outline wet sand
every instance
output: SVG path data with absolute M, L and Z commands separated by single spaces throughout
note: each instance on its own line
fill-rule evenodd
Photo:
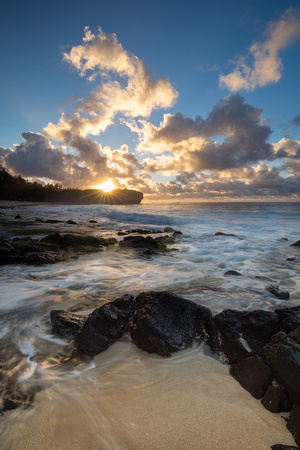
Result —
M 6 449 L 120 449 L 184 449 L 219 450 L 268 449 L 275 443 L 295 445 L 293 438 L 286 428 L 282 414 L 271 414 L 228 374 L 228 367 L 203 353 L 203 347 L 177 354 L 171 358 L 164 358 L 142 352 L 130 343 L 117 343 L 95 358 L 95 367 L 88 370 L 89 366 L 84 363 L 69 375 L 49 370 L 47 375 L 52 387 L 38 394 L 32 409 L 7 412 L 1 420 L 1 448 Z

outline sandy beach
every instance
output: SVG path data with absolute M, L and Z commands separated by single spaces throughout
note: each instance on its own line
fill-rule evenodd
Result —
M 55 385 L 37 395 L 34 406 L 24 411 L 18 410 L 6 413 L 1 420 L 2 449 L 60 449 L 65 450 L 78 449 L 164 449 L 239 450 L 268 449 L 275 443 L 295 445 L 293 438 L 286 428 L 282 414 L 271 414 L 227 373 L 229 368 L 203 353 L 203 347 L 179 353 L 169 359 L 147 354 L 128 343 L 117 343 L 95 359 L 96 367 L 89 369 L 88 364 L 83 364 L 69 375 L 56 374 Z M 13 418 L 15 425 L 8 432 L 6 421 Z

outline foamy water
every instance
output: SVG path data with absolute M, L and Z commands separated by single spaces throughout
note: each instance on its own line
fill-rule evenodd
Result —
M 289 246 L 299 239 L 300 204 L 225 204 L 106 206 L 34 206 L 5 211 L 6 216 L 19 214 L 24 218 L 75 220 L 85 232 L 116 237 L 116 231 L 141 227 L 162 231 L 167 225 L 184 233 L 173 245 L 178 251 L 149 258 L 142 257 L 133 251 L 115 248 L 53 265 L 37 266 L 6 266 L 0 268 L 1 358 L 13 362 L 18 358 L 21 362 L 14 375 L 15 383 L 25 385 L 35 383 L 47 388 L 37 394 L 34 405 L 27 410 L 8 411 L 1 419 L 2 448 L 53 448 L 79 449 L 102 448 L 155 449 L 162 448 L 237 449 L 268 448 L 275 443 L 294 444 L 281 416 L 269 413 L 228 375 L 228 368 L 207 354 L 201 346 L 168 359 L 143 353 L 130 343 L 117 343 L 90 363 L 75 367 L 55 366 L 58 352 L 68 351 L 68 343 L 52 335 L 49 317 L 51 309 L 69 309 L 87 314 L 100 305 L 126 293 L 134 294 L 149 290 L 169 290 L 210 308 L 216 313 L 226 308 L 271 310 L 278 307 L 298 305 L 300 301 L 299 248 Z M 265 290 L 270 283 L 291 294 L 290 301 L 278 300 Z M 224 272 L 232 269 L 241 273 L 243 277 L 225 277 Z M 213 236 L 219 231 L 237 236 Z M 89 220 L 96 220 L 98 224 L 90 225 Z

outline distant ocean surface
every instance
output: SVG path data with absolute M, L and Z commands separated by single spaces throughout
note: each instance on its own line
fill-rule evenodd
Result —
M 126 293 L 136 295 L 141 291 L 168 290 L 210 308 L 214 314 L 228 308 L 248 310 L 261 309 L 271 310 L 275 308 L 300 305 L 300 249 L 290 245 L 300 239 L 300 203 L 201 203 L 145 204 L 128 206 L 86 205 L 47 205 L 19 206 L 9 212 L 25 219 L 45 219 L 74 220 L 86 233 L 121 238 L 116 232 L 138 228 L 161 230 L 168 226 L 183 233 L 173 245 L 178 251 L 146 258 L 132 250 L 115 248 L 53 265 L 35 266 L 12 265 L 0 267 L 0 350 L 2 361 L 6 353 L 14 359 L 13 347 L 24 359 L 16 372 L 15 383 L 44 383 L 48 387 L 38 394 L 32 407 L 27 410 L 8 411 L 0 418 L 1 448 L 118 449 L 196 448 L 201 449 L 266 449 L 276 443 L 294 444 L 280 416 L 269 413 L 228 375 L 228 367 L 206 354 L 202 346 L 167 358 L 145 354 L 129 343 L 118 343 L 92 361 L 73 368 L 56 366 L 53 362 L 59 352 L 67 352 L 68 343 L 52 335 L 49 317 L 51 309 L 69 309 L 87 314 L 100 305 Z M 290 300 L 279 300 L 265 290 L 270 285 L 278 285 L 281 291 L 290 291 Z M 227 270 L 237 270 L 243 277 L 223 276 Z M 236 236 L 213 236 L 217 232 Z M 213 413 L 217 421 L 208 421 Z M 242 416 L 249 425 L 243 427 Z M 96 220 L 98 225 L 91 225 L 90 220 Z

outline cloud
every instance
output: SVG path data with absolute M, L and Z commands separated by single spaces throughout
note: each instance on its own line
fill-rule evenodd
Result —
M 261 108 L 256 108 L 247 103 L 243 97 L 238 94 L 232 94 L 229 98 L 219 100 L 206 119 L 197 116 L 195 120 L 185 117 L 178 113 L 174 115 L 166 114 L 162 123 L 157 127 L 142 120 L 139 125 L 131 123 L 127 124 L 132 130 L 138 132 L 141 140 L 139 147 L 140 152 L 157 154 L 156 158 L 145 158 L 144 163 L 145 170 L 155 172 L 186 171 L 199 172 L 207 170 L 221 171 L 236 168 L 248 166 L 264 160 L 273 160 L 275 156 L 274 149 L 268 141 L 272 131 L 263 121 Z
M 284 178 L 281 174 L 281 168 L 270 168 L 265 164 L 261 164 L 256 167 L 243 172 L 241 177 L 232 178 L 231 173 L 224 174 L 216 173 L 202 173 L 198 175 L 190 172 L 182 172 L 169 182 L 165 184 L 160 183 L 156 184 L 153 197 L 158 196 L 162 196 L 166 199 L 178 199 L 182 198 L 208 200 L 220 200 L 229 198 L 244 199 L 260 198 L 261 200 L 272 198 L 292 198 L 296 200 L 300 199 L 299 181 L 296 176 L 292 175 Z
M 296 115 L 292 120 L 292 124 L 298 126 L 300 126 L 300 113 Z
M 278 53 L 293 42 L 300 36 L 300 16 L 299 9 L 290 7 L 277 22 L 271 22 L 266 32 L 266 38 L 264 42 L 256 42 L 252 44 L 249 50 L 251 58 L 253 59 L 252 65 L 247 64 L 245 57 L 240 57 L 237 66 L 232 72 L 227 75 L 220 75 L 219 80 L 219 85 L 232 91 L 244 90 L 253 91 L 256 87 L 260 87 L 280 81 L 283 65 Z

